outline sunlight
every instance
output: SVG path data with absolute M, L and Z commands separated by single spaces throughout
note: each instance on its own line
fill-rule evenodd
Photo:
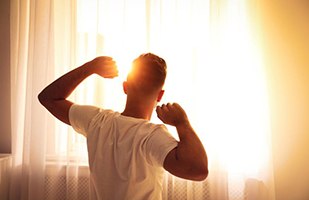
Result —
M 286 121 L 287 117 L 270 116 L 267 93 L 271 94 L 272 114 L 280 115 L 284 105 L 297 101 L 299 97 L 306 100 L 304 95 L 293 96 L 278 106 L 273 102 L 288 95 L 294 87 L 297 93 L 302 91 L 305 76 L 296 80 L 302 72 L 307 72 L 304 67 L 305 62 L 293 62 L 299 57 L 305 55 L 303 51 L 296 51 L 302 55 L 291 57 L 288 64 L 277 59 L 281 55 L 288 55 L 294 49 L 282 48 L 282 53 L 280 47 L 303 47 L 302 35 L 293 31 L 285 32 L 284 28 L 299 17 L 290 18 L 282 12 L 290 10 L 288 6 L 244 0 L 117 0 L 23 1 L 13 0 L 9 7 L 6 25 L 11 26 L 7 39 L 11 42 L 6 59 L 12 63 L 5 69 L 10 74 L 12 81 L 8 83 L 11 88 L 11 111 L 12 131 L 7 134 L 7 140 L 12 135 L 12 181 L 9 187 L 11 196 L 35 199 L 56 199 L 53 197 L 63 197 L 68 199 L 89 198 L 101 188 L 101 183 L 89 188 L 90 182 L 96 178 L 96 174 L 116 176 L 121 179 L 132 172 L 139 178 L 139 172 L 134 169 L 134 162 L 161 168 L 153 173 L 154 189 L 155 196 L 162 195 L 162 199 L 223 199 L 228 200 L 251 199 L 274 199 L 278 194 L 278 184 L 285 185 L 276 171 L 281 164 L 277 157 L 282 156 L 281 147 L 272 149 L 272 144 L 277 146 L 282 128 L 278 123 Z M 196 173 L 176 172 L 180 177 L 175 176 L 162 168 L 168 148 L 171 142 L 161 143 L 163 148 L 158 151 L 152 147 L 161 145 L 155 141 L 160 137 L 145 133 L 146 140 L 133 148 L 141 152 L 130 157 L 134 160 L 131 170 L 126 173 L 111 174 L 124 162 L 118 160 L 115 151 L 110 154 L 102 151 L 111 141 L 97 141 L 93 139 L 103 139 L 101 130 L 106 130 L 105 123 L 118 114 L 106 110 L 110 109 L 116 112 L 122 112 L 126 103 L 126 97 L 122 87 L 134 59 L 146 52 L 151 52 L 165 59 L 167 66 L 167 77 L 164 87 L 165 92 L 160 104 L 178 103 L 184 108 L 195 131 L 204 145 L 207 153 L 209 174 L 206 180 L 197 182 L 180 178 L 184 174 L 188 179 L 203 178 Z M 95 74 L 88 76 L 93 70 L 83 64 L 100 56 L 110 56 L 116 61 L 120 76 L 112 79 L 101 77 Z M 64 99 L 71 100 L 74 104 L 95 106 L 99 109 L 76 107 L 68 111 L 68 103 Z M 106 165 L 100 161 L 103 155 L 105 160 L 111 158 L 113 163 L 106 163 L 107 167 L 103 174 L 97 170 L 99 165 Z M 115 140 L 113 147 L 118 148 L 120 144 L 130 145 L 130 140 L 108 137 Z M 131 189 L 137 187 L 129 185 L 119 188 L 124 194 L 133 195 Z M 265 34 L 265 30 L 277 22 L 285 22 L 282 17 L 290 22 L 275 27 Z M 291 40 L 289 44 L 281 45 L 281 41 L 295 34 L 298 38 Z M 168 131 L 179 140 L 175 127 L 167 125 Z M 293 106 L 286 113 L 296 114 L 302 111 L 301 104 L 294 113 Z M 153 111 L 151 122 L 162 123 Z M 290 124 L 291 129 L 298 125 L 297 119 L 303 120 L 301 115 Z M 87 144 L 90 148 L 89 153 L 100 159 L 90 159 L 89 167 Z M 281 62 L 289 68 L 278 74 Z M 294 84 L 279 85 L 285 81 L 299 81 Z M 266 43 L 275 39 L 275 43 L 269 49 Z M 296 70 L 292 70 L 293 64 L 300 64 Z M 84 129 L 86 137 L 78 133 Z M 299 137 L 307 130 L 299 130 Z M 290 87 L 288 91 L 281 92 L 286 86 Z M 80 66 L 84 68 L 67 73 Z M 293 28 L 300 28 L 302 21 Z M 150 132 L 157 127 L 150 125 Z M 289 169 L 284 166 L 283 175 Z M 95 114 L 101 108 L 102 114 Z M 289 71 L 294 77 L 290 80 Z M 198 154 L 191 157 L 199 159 Z M 158 174 L 164 171 L 164 177 Z M 298 160 L 304 153 L 294 159 Z M 284 34 L 277 37 L 280 31 Z M 271 153 L 277 156 L 274 160 Z M 58 89 L 57 93 L 49 94 Z M 62 123 L 57 117 L 66 122 Z M 295 191 L 299 191 L 296 184 Z
M 151 8 L 144 2 L 139 2 L 114 4 L 110 1 L 106 1 L 104 6 L 87 0 L 87 6 L 81 6 L 79 12 L 81 12 L 78 28 L 80 32 L 79 44 L 88 51 L 86 57 L 91 58 L 101 55 L 111 56 L 116 60 L 120 76 L 112 81 L 105 80 L 90 80 L 87 87 L 88 98 L 95 97 L 97 103 L 105 107 L 121 111 L 125 102 L 125 96 L 122 91 L 122 83 L 130 69 L 132 60 L 142 53 L 149 52 L 155 53 L 165 58 L 168 66 L 168 74 L 165 87 L 166 92 L 162 100 L 163 103 L 172 102 L 178 102 L 186 109 L 194 126 L 205 144 L 210 155 L 216 155 L 216 160 L 210 159 L 210 164 L 220 163 L 232 174 L 242 173 L 255 177 L 259 175 L 259 169 L 265 166 L 269 158 L 269 129 L 267 95 L 262 59 L 260 55 L 257 43 L 251 35 L 245 11 L 245 3 L 241 6 L 234 6 L 232 0 L 224 11 L 209 14 L 203 11 L 211 9 L 209 1 L 197 1 L 193 4 L 183 1 L 178 2 L 177 7 L 173 6 L 174 1 L 168 2 L 163 6 L 156 1 L 149 1 Z M 98 10 L 102 11 L 98 15 L 101 20 L 92 23 L 93 16 Z M 110 10 L 122 10 L 125 6 L 126 12 L 111 13 Z M 78 56 L 85 59 L 85 54 L 82 50 Z M 175 130 L 171 128 L 173 135 L 177 138 Z M 149 9 L 150 16 L 146 14 L 145 8 Z M 156 118 L 154 113 L 153 121 L 160 122 Z M 208 23 L 211 17 L 214 23 Z M 90 85 L 96 83 L 96 88 Z
M 166 91 L 163 101 L 168 102 L 177 101 L 186 108 L 194 126 L 205 144 L 210 155 L 218 155 L 218 162 L 225 166 L 228 172 L 234 174 L 240 173 L 255 177 L 259 176 L 259 169 L 263 168 L 268 162 L 269 156 L 269 130 L 267 94 L 262 60 L 257 43 L 251 35 L 244 7 L 234 6 L 232 1 L 228 9 L 218 15 L 214 14 L 218 23 L 207 26 L 200 26 L 209 20 L 209 16 L 200 10 L 209 7 L 209 2 L 198 1 L 190 10 L 185 2 L 179 2 L 177 10 L 167 7 L 162 8 L 160 15 L 166 18 L 158 24 L 156 20 L 150 21 L 150 32 L 153 37 L 150 48 L 167 59 L 168 69 L 168 75 L 165 87 Z M 175 130 L 171 128 L 172 133 L 177 137 Z M 210 157 L 210 163 L 214 162 Z
M 213 55 L 213 59 L 210 64 L 213 69 L 209 72 L 220 76 L 213 76 L 211 80 L 215 83 L 213 91 L 216 98 L 213 104 L 213 117 L 219 113 L 221 120 L 217 122 L 213 129 L 215 134 L 210 137 L 216 138 L 220 145 L 218 152 L 230 173 L 243 173 L 254 177 L 258 176 L 259 169 L 267 163 L 269 148 L 268 139 L 269 129 L 267 95 L 262 59 L 260 54 L 257 48 L 257 44 L 250 34 L 250 30 L 246 20 L 245 12 L 244 8 L 230 6 L 229 9 L 223 17 L 226 19 L 221 21 L 221 26 L 222 30 L 217 30 L 217 35 L 213 35 L 212 39 L 217 46 L 217 51 Z

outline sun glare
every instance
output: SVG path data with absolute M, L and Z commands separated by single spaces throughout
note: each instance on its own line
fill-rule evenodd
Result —
M 97 33 L 92 42 L 88 40 L 87 50 L 94 50 L 88 55 L 110 55 L 116 60 L 120 76 L 113 82 L 104 82 L 105 97 L 104 106 L 120 109 L 116 104 L 124 104 L 124 96 L 120 87 L 131 67 L 132 60 L 142 53 L 150 51 L 159 55 L 166 59 L 168 67 L 168 75 L 165 87 L 166 91 L 162 102 L 179 102 L 187 111 L 209 154 L 217 156 L 215 161 L 210 157 L 210 164 L 221 163 L 230 172 L 238 173 L 242 172 L 252 176 L 257 176 L 260 168 L 264 166 L 269 157 L 268 134 L 269 129 L 267 95 L 262 59 L 260 55 L 257 43 L 252 36 L 245 12 L 245 8 L 234 7 L 232 0 L 227 10 L 211 15 L 204 11 L 209 9 L 209 1 L 198 1 L 190 6 L 184 1 L 179 3 L 176 8 L 167 2 L 164 7 L 155 1 L 150 1 L 152 7 L 145 11 L 146 3 L 136 2 L 125 4 L 115 4 L 111 1 L 104 6 L 91 3 L 87 1 L 87 5 L 81 11 L 81 19 L 78 30 L 83 33 L 90 35 L 89 30 L 93 30 Z M 88 15 L 88 12 L 97 12 L 99 6 L 101 12 L 97 14 L 102 21 L 92 24 L 93 15 Z M 123 6 L 127 12 L 110 13 L 110 10 L 124 10 Z M 145 12 L 150 12 L 150 18 Z M 210 17 L 214 18 L 210 24 Z
M 215 122 L 212 128 L 213 132 L 210 137 L 217 141 L 215 149 L 222 159 L 230 173 L 244 173 L 250 176 L 257 177 L 260 168 L 265 166 L 268 158 L 269 146 L 268 141 L 269 129 L 267 95 L 262 59 L 257 43 L 252 36 L 248 22 L 243 9 L 235 8 L 231 5 L 220 25 L 221 29 L 216 31 L 212 38 L 212 42 L 216 45 L 210 65 L 212 69 L 207 72 L 218 76 L 207 76 L 211 79 L 206 83 L 213 83 L 211 93 L 215 98 L 210 107 L 211 116 L 217 116 L 220 120 Z
M 259 175 L 259 170 L 265 166 L 269 158 L 269 128 L 266 84 L 263 69 L 263 64 L 256 40 L 252 36 L 245 12 L 245 8 L 236 7 L 232 5 L 228 9 L 216 16 L 217 23 L 209 24 L 209 26 L 203 26 L 210 16 L 199 10 L 207 8 L 207 2 L 200 1 L 201 5 L 197 4 L 192 9 L 197 12 L 189 12 L 186 4 L 178 5 L 177 11 L 170 8 L 160 12 L 167 19 L 159 24 L 155 22 L 150 24 L 150 33 L 154 38 L 151 48 L 167 58 L 168 74 L 166 85 L 165 102 L 176 101 L 185 107 L 192 121 L 209 152 L 210 158 L 212 164 L 219 162 L 232 174 L 240 173 L 255 177 Z M 174 21 L 178 13 L 183 14 Z M 213 162 L 212 157 L 220 158 Z

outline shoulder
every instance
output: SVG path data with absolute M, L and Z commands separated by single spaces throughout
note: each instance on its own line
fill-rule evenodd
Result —
M 111 110 L 106 110 L 95 106 L 83 105 L 73 104 L 70 109 L 69 112 L 69 118 L 71 126 L 78 132 L 81 133 L 86 136 L 90 129 L 99 124 L 110 119 L 118 113 Z
M 149 122 L 145 122 L 142 126 L 143 134 L 148 138 L 148 142 L 153 141 L 151 142 L 156 142 L 163 143 L 169 141 L 170 139 L 174 140 L 174 138 L 170 131 L 168 129 L 164 124 L 157 124 Z
M 142 127 L 146 129 L 149 134 L 164 133 L 169 133 L 168 129 L 167 128 L 164 124 L 156 124 L 149 121 L 147 121 L 145 120 L 140 123 Z
M 167 127 L 165 126 L 167 125 L 161 124 L 157 124 L 149 122 L 146 126 L 148 126 L 150 131 L 153 133 L 169 133 L 169 131 Z
M 178 145 L 177 141 L 168 130 L 166 126 L 162 124 L 148 124 L 150 130 L 147 135 L 146 138 L 144 145 L 145 149 L 145 156 L 148 162 L 152 165 L 163 167 L 164 160 L 167 154 Z
M 101 115 L 116 115 L 120 114 L 112 110 L 108 109 L 104 109 L 99 107 L 88 105 L 83 105 L 73 104 L 70 108 L 70 116 L 78 115 L 85 116 L 89 116 L 89 115 L 93 117 L 94 116 L 98 114 Z

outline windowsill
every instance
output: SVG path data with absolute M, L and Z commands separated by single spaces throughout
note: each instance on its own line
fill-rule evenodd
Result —
M 66 156 L 62 155 L 56 156 L 58 155 L 47 155 L 46 158 L 46 164 L 47 166 L 51 165 L 56 166 L 54 165 L 63 166 L 75 166 L 84 167 L 88 167 L 88 158 L 86 158 L 79 156 Z
M 11 159 L 11 156 L 13 155 L 9 154 L 0 154 L 0 161 L 3 161 L 7 159 Z

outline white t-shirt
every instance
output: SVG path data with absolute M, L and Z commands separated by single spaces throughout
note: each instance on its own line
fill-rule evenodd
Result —
M 168 153 L 177 146 L 177 141 L 173 138 L 164 125 L 158 125 L 151 123 L 147 120 L 134 118 L 121 115 L 120 113 L 109 110 L 105 110 L 92 106 L 88 106 L 72 105 L 69 114 L 69 119 L 72 126 L 76 131 L 87 137 L 87 143 L 89 160 L 90 176 L 90 189 L 91 199 L 121 200 L 128 199 L 138 200 L 141 199 L 153 199 L 157 200 L 162 198 L 162 182 L 164 173 L 163 164 L 165 158 Z

